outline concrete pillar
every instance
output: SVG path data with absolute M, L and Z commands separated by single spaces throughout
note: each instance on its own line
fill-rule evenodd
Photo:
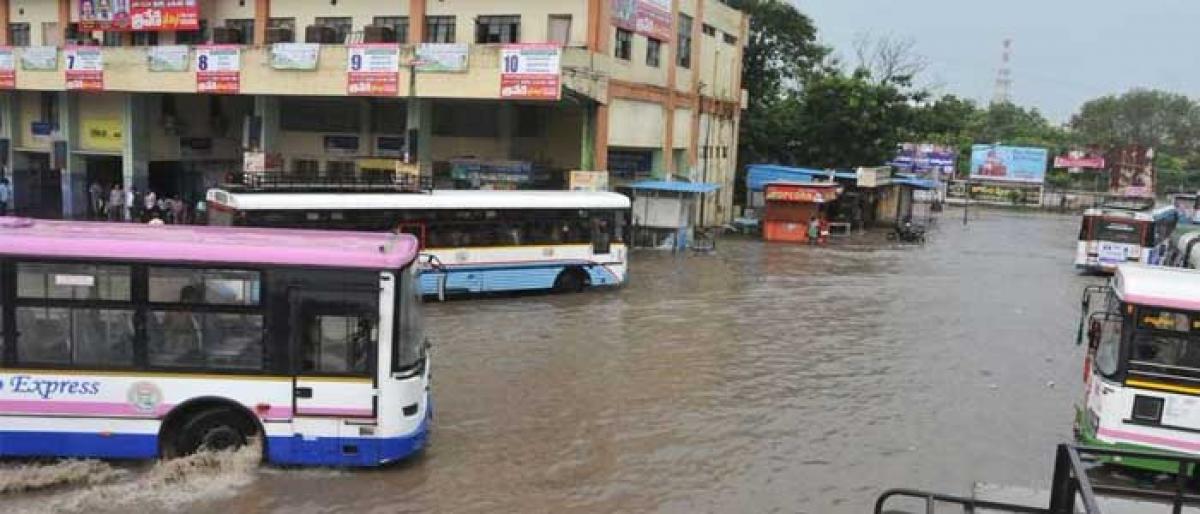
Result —
M 264 46 L 266 43 L 266 31 L 269 24 L 271 3 L 270 0 L 255 0 L 253 45 L 258 46 Z
M 355 107 L 359 109 L 359 117 L 360 121 L 359 132 L 359 156 L 368 156 L 372 154 L 374 150 L 372 135 L 372 105 L 370 99 L 360 97 L 351 99 L 356 102 Z
M 589 105 L 582 108 L 581 127 L 581 148 L 579 170 L 595 170 L 595 121 L 595 110 L 594 106 Z
M 434 108 L 433 99 L 421 99 L 417 101 L 418 105 L 417 130 L 418 137 L 417 152 L 417 158 L 420 165 L 420 169 L 422 176 L 432 177 L 433 171 L 432 139 L 433 135 L 432 130 Z
M 0 46 L 6 46 L 10 45 L 10 40 L 7 28 L 10 22 L 10 0 L 0 0 L 0 29 Z
M 516 130 L 516 120 L 517 120 L 515 104 L 509 101 L 501 101 L 498 114 L 498 135 L 501 143 L 501 147 L 506 159 L 513 159 L 514 141 Z
M 408 17 L 409 21 L 408 39 L 407 44 L 419 44 L 424 41 L 426 6 L 426 0 L 409 0 L 409 13 Z
M 53 154 L 59 141 L 65 142 L 67 151 L 65 163 L 60 164 L 60 181 L 62 205 L 62 215 L 64 219 L 81 218 L 86 216 L 86 166 L 84 157 L 75 153 L 79 143 L 79 95 L 67 92 L 58 93 L 59 111 L 59 132 L 51 146 L 51 160 L 54 167 Z
M 0 176 L 9 179 L 11 185 L 14 179 L 13 173 L 14 151 L 18 130 L 17 126 L 19 122 L 19 101 L 15 90 L 0 94 L 0 137 L 9 143 L 1 151 L 5 152 L 0 155 L 3 166 L 0 170 Z
M 609 126 L 609 109 L 607 105 L 601 104 L 596 104 L 594 115 L 595 151 L 595 171 L 606 171 L 608 168 L 607 164 L 608 152 Z
M 71 4 L 76 0 L 59 0 L 58 5 L 58 27 L 59 37 L 58 39 L 64 46 L 67 42 L 67 38 L 68 28 L 71 22 L 70 16 L 71 8 Z M 35 45 L 41 44 L 41 41 L 30 42 Z M 7 31 L 7 25 L 5 25 L 3 30 Z
M 122 169 L 123 185 L 127 188 L 132 186 L 143 192 L 149 188 L 148 180 L 150 145 L 150 104 L 159 100 L 159 94 L 141 94 L 131 93 L 126 95 L 122 121 L 122 133 L 124 148 L 122 155 Z
M 259 150 L 268 153 L 276 153 L 280 151 L 280 103 L 279 98 L 274 96 L 259 95 L 254 97 L 254 116 L 258 118 L 261 126 L 258 136 Z

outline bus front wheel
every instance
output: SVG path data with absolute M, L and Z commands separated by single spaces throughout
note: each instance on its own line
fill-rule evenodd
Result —
M 200 411 L 190 416 L 179 425 L 169 445 L 168 457 L 189 455 L 201 450 L 219 451 L 239 448 L 245 445 L 250 437 L 256 433 L 253 423 L 246 419 L 245 416 L 229 408 L 219 407 Z

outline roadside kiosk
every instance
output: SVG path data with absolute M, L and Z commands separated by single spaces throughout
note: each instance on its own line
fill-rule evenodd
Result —
M 765 184 L 764 189 L 765 212 L 764 217 L 763 233 L 765 241 L 796 242 L 809 242 L 807 231 L 810 220 L 815 217 L 826 220 L 828 205 L 837 199 L 842 192 L 842 187 L 834 183 L 804 183 L 777 181 Z

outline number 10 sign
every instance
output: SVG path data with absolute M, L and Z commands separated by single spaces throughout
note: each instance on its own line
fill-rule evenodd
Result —
M 557 101 L 561 94 L 561 48 L 555 44 L 504 45 L 501 55 L 501 98 Z
M 240 91 L 240 47 L 235 45 L 209 45 L 196 47 L 194 66 L 197 84 L 197 91 L 201 93 L 236 94 Z

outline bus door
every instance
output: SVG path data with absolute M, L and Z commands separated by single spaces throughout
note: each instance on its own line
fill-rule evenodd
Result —
M 375 378 L 378 333 L 378 289 L 317 290 L 294 288 L 289 292 L 291 339 L 294 375 L 294 411 L 296 417 L 373 419 L 376 415 Z
M 594 256 L 607 255 L 611 253 L 612 236 L 614 227 L 613 222 L 609 214 L 605 213 L 591 216 L 591 225 L 592 252 Z
M 396 228 L 396 232 L 399 233 L 412 235 L 418 239 L 419 245 L 419 250 L 423 250 L 428 247 L 427 242 L 427 227 L 425 223 L 409 222 L 402 223 Z

